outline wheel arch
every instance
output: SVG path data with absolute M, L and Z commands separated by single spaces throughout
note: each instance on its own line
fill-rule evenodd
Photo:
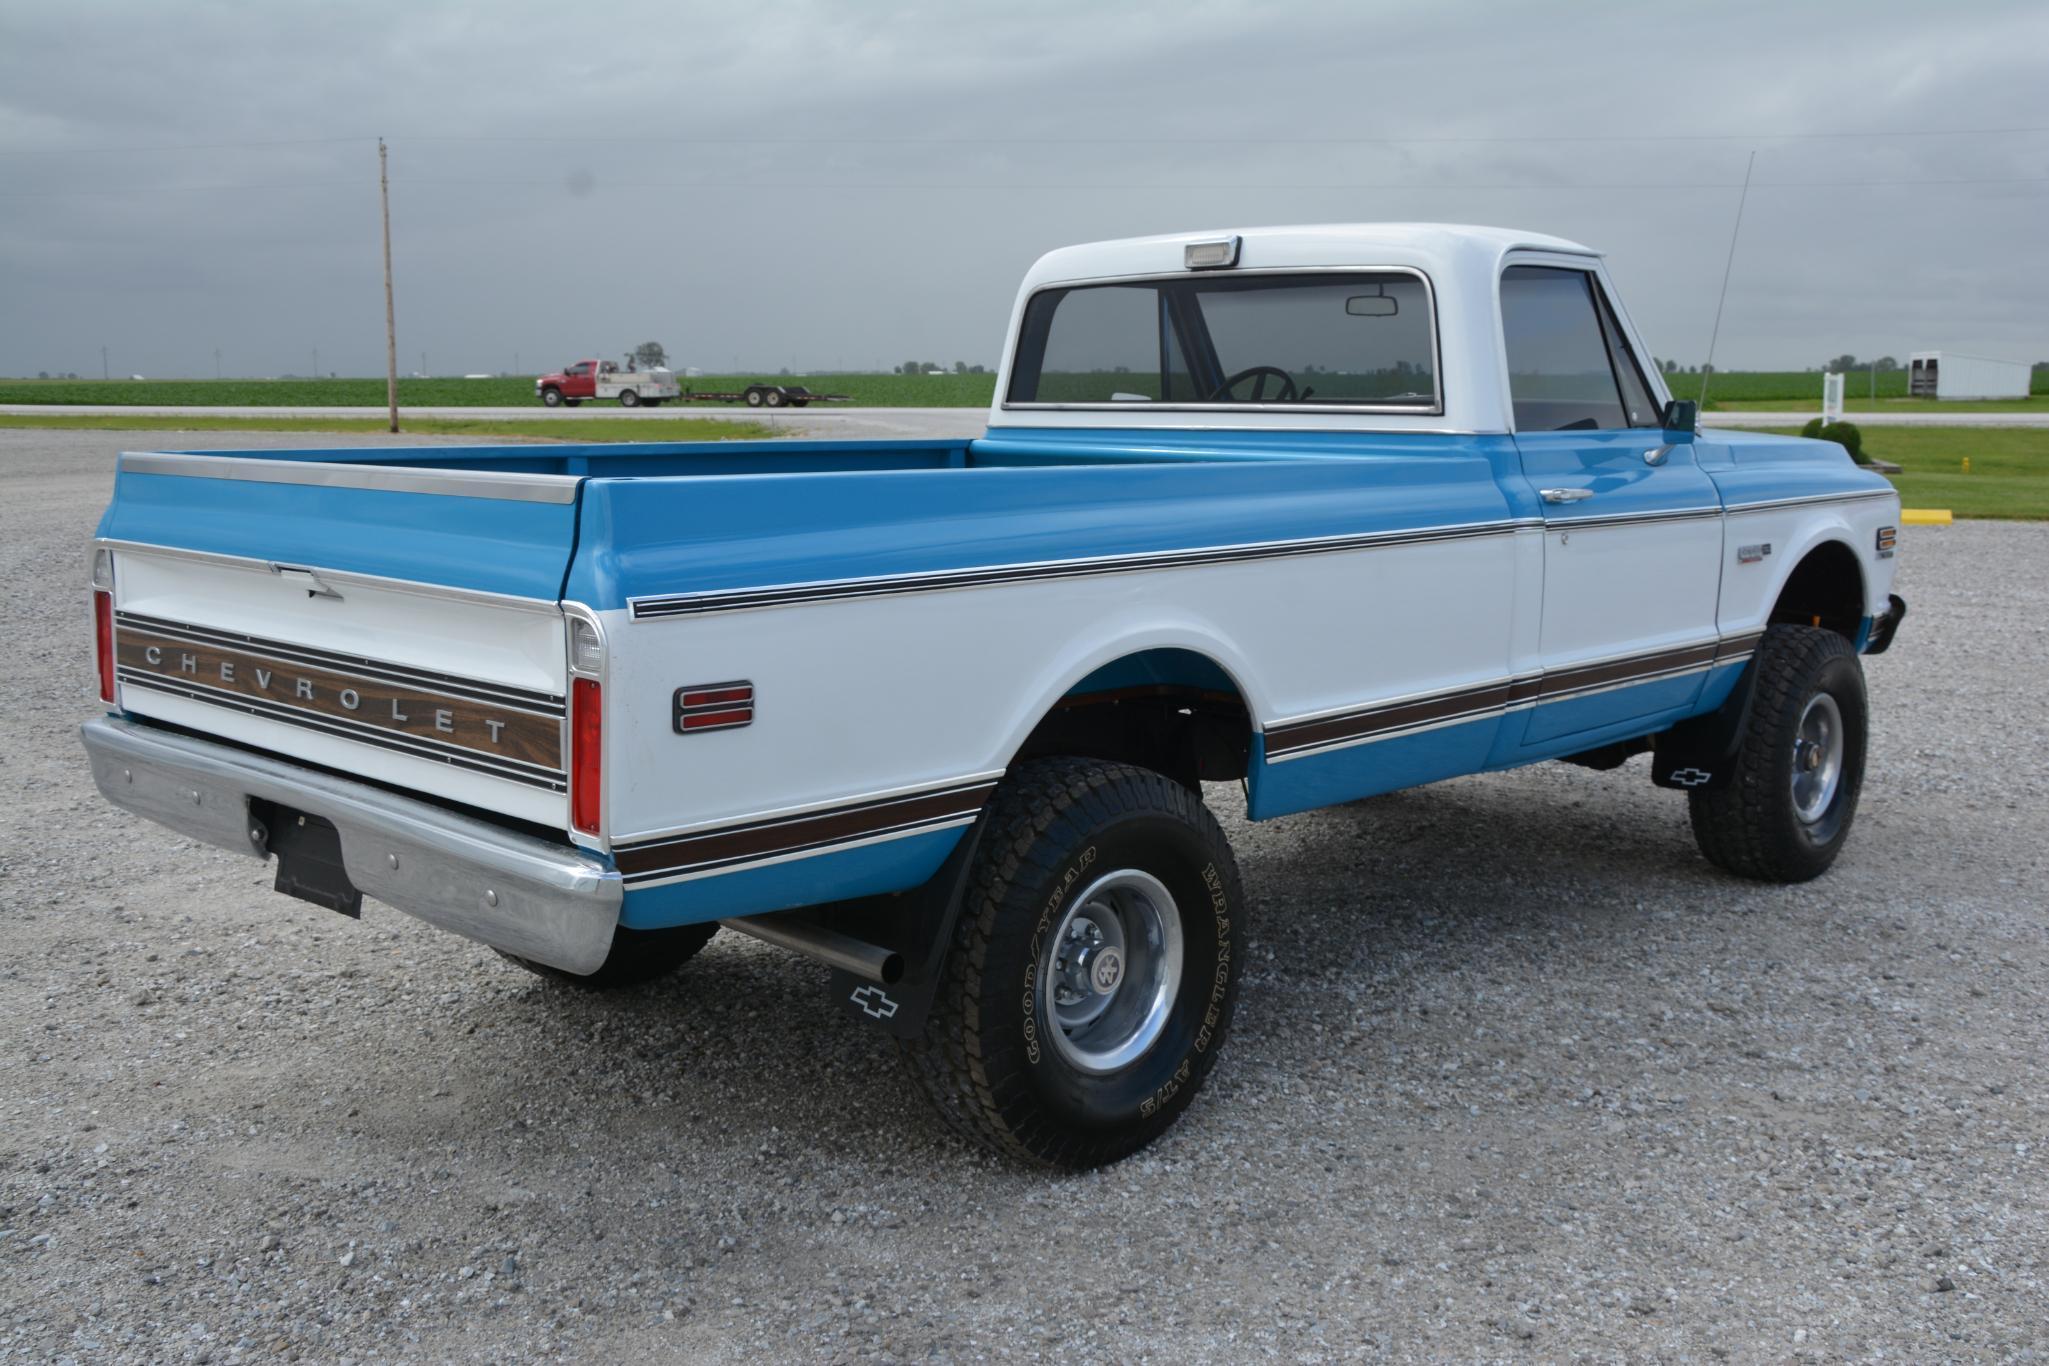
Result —
M 1766 623 L 1819 626 L 1842 635 L 1854 645 L 1859 641 L 1868 612 L 1865 570 L 1853 547 L 1832 527 L 1803 548 L 1794 566 L 1780 585 Z
M 1012 745 L 1006 767 L 1034 758 L 1068 755 L 1131 763 L 1157 771 L 1192 787 L 1200 781 L 1228 781 L 1245 777 L 1256 723 L 1253 699 L 1240 674 L 1210 642 L 1166 639 L 1143 644 L 1129 643 L 1101 650 L 1073 669 L 1057 691 L 1039 700 L 1023 733 Z

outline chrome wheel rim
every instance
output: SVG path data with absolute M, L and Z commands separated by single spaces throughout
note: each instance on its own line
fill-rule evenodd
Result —
M 1793 800 L 1797 816 L 1804 824 L 1815 824 L 1827 813 L 1840 786 L 1846 743 L 1844 723 L 1839 706 L 1831 695 L 1818 692 L 1805 706 L 1796 729 L 1791 782 Z
M 1071 903 L 1044 946 L 1039 967 L 1040 994 L 1054 1048 L 1071 1066 L 1093 1075 L 1114 1072 L 1144 1056 L 1162 1034 L 1178 993 L 1184 950 L 1181 922 L 1173 897 L 1159 880 L 1140 870 L 1124 868 L 1095 880 Z

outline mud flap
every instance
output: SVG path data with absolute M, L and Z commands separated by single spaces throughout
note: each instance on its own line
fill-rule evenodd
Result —
M 1755 661 L 1746 664 L 1726 700 L 1716 711 L 1684 721 L 1654 737 L 1652 781 L 1657 786 L 1681 790 L 1715 790 L 1727 784 L 1733 772 L 1733 760 L 1750 720 Z
M 338 831 L 329 821 L 266 802 L 251 801 L 251 814 L 265 832 L 267 849 L 278 859 L 274 890 L 360 920 L 363 893 L 353 884 L 344 865 Z
M 932 879 L 913 891 L 845 906 L 832 915 L 830 922 L 838 928 L 896 949 L 906 964 L 901 979 L 883 986 L 836 967 L 831 973 L 829 991 L 840 1007 L 854 1017 L 904 1039 L 921 1036 L 963 902 L 968 872 L 979 844 L 983 824 L 978 819 Z

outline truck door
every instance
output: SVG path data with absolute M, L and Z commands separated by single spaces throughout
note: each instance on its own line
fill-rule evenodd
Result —
M 1500 301 L 1517 443 L 1524 474 L 1538 493 L 1546 530 L 1539 652 L 1542 670 L 1523 745 L 1565 752 L 1633 734 L 1694 705 L 1714 656 L 1723 528 L 1719 492 L 1698 464 L 1691 434 L 1661 430 L 1659 405 L 1592 268 L 1516 263 L 1503 272 Z
M 570 365 L 565 370 L 563 391 L 566 398 L 589 398 L 595 396 L 596 388 L 594 371 L 596 362 L 586 360 Z

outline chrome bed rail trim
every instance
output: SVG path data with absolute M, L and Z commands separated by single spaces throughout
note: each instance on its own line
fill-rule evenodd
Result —
M 99 790 L 110 802 L 196 840 L 260 858 L 270 857 L 263 841 L 254 837 L 248 800 L 257 797 L 334 824 L 349 878 L 365 894 L 431 924 L 519 956 L 577 973 L 590 973 L 606 961 L 623 902 L 623 884 L 616 870 L 566 844 L 559 845 L 356 781 L 137 722 L 106 716 L 84 722 L 80 732 Z
M 476 470 L 424 469 L 388 465 L 301 461 L 163 452 L 122 452 L 117 459 L 120 472 L 254 482 L 340 487 L 569 505 L 575 500 L 580 476 L 528 474 Z

